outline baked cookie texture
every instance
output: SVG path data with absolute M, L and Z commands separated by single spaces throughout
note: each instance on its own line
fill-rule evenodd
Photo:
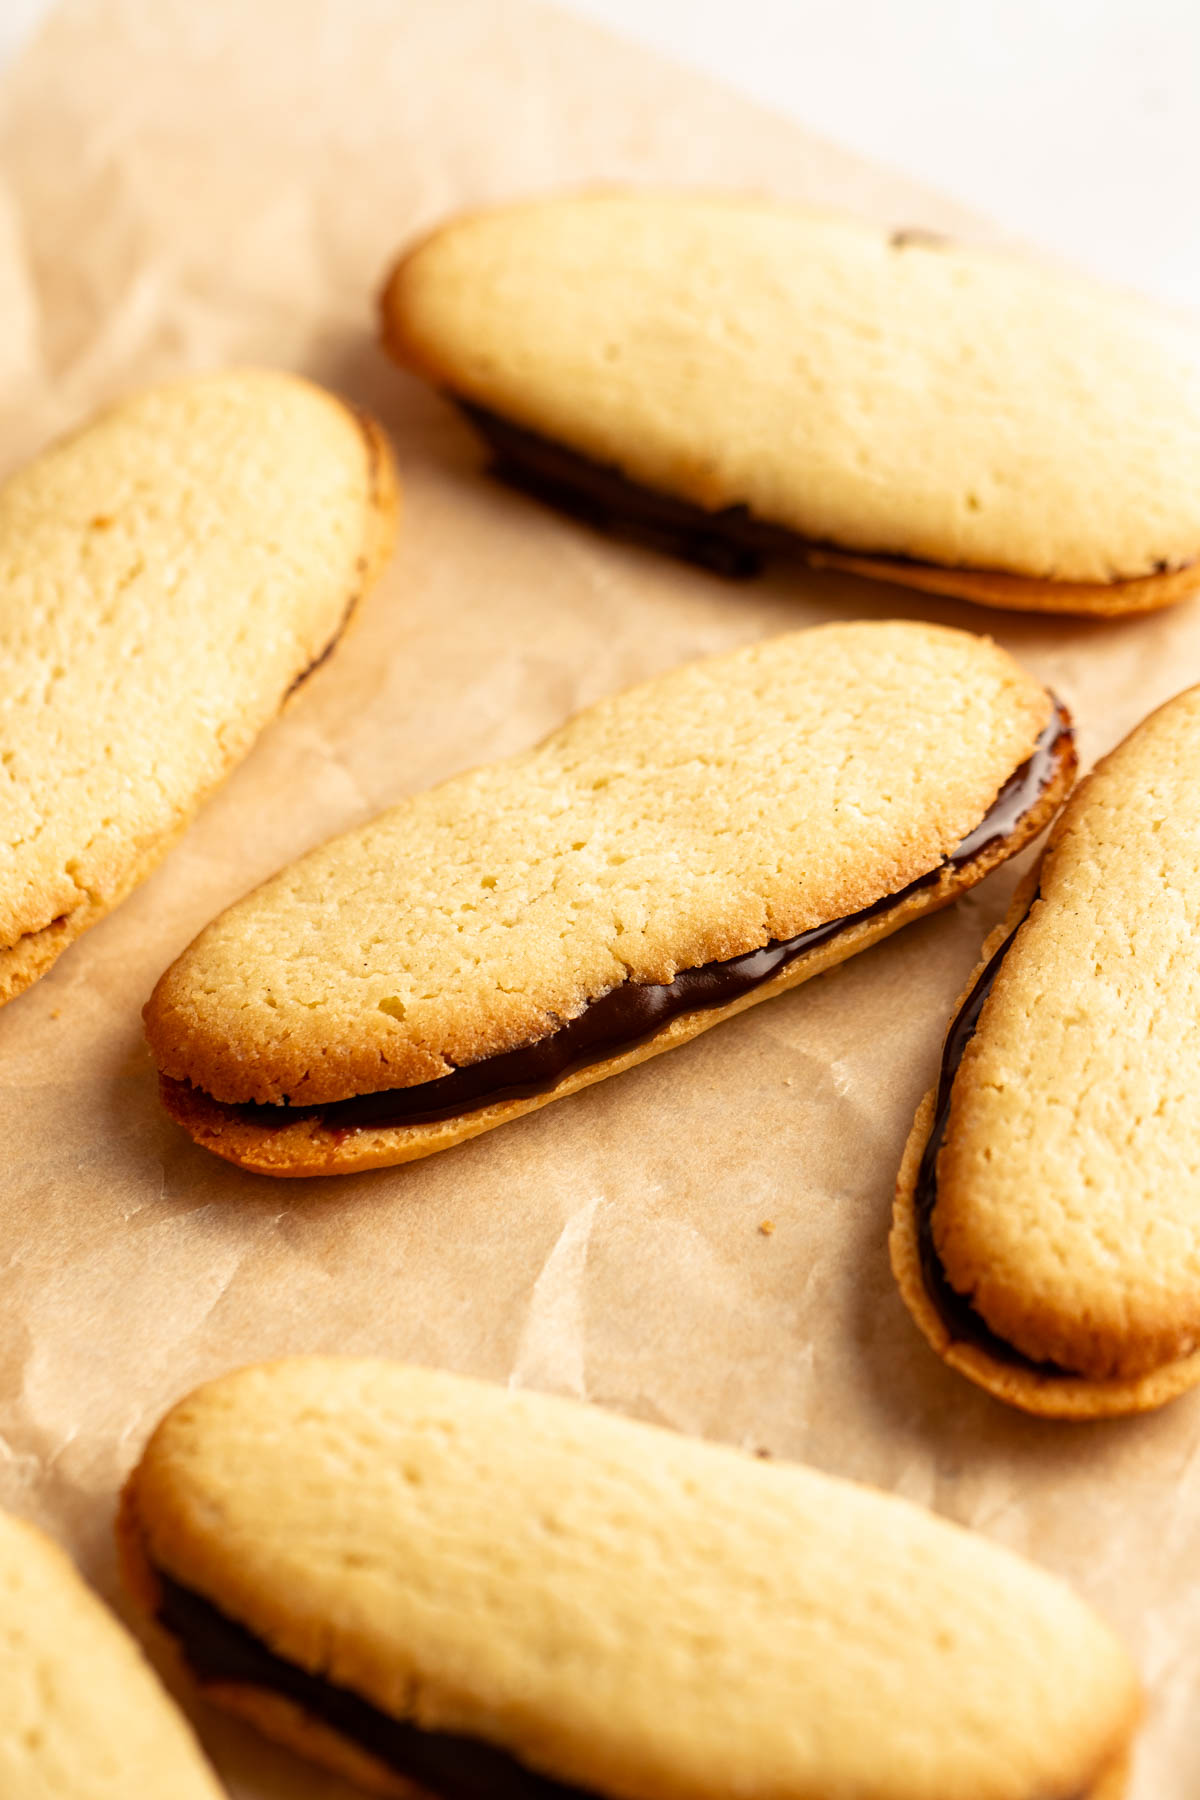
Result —
M 772 1463 L 567 1401 L 378 1361 L 302 1358 L 244 1369 L 197 1390 L 160 1423 L 128 1485 L 119 1537 L 133 1597 L 151 1615 L 160 1609 L 164 1577 L 199 1595 L 283 1660 L 361 1697 L 381 1714 L 493 1746 L 525 1769 L 578 1792 L 634 1800 L 726 1800 L 731 1793 L 823 1800 L 834 1794 L 881 1800 L 1077 1800 L 1115 1796 L 1139 1710 L 1138 1683 L 1122 1646 L 1064 1584 L 1007 1551 L 898 1499 L 796 1466 Z M 400 1769 L 364 1758 L 318 1722 L 210 1672 L 207 1694 L 382 1794 L 408 1794 Z
M 994 979 L 954 1076 L 930 1190 L 920 1178 L 936 1110 L 932 1093 L 918 1111 L 898 1183 L 891 1256 L 904 1297 L 924 1335 L 946 1360 L 999 1397 L 1038 1414 L 1084 1418 L 1149 1410 L 1200 1381 L 1200 964 L 1200 827 L 1194 788 L 1200 760 L 1200 692 L 1187 691 L 1150 716 L 1080 784 L 1053 829 L 1040 869 L 1019 890 L 1008 919 L 984 948 Z M 938 1269 L 966 1309 L 938 1303 Z
M 1051 725 L 1052 698 L 993 642 L 948 628 L 892 623 L 822 627 L 790 634 L 686 666 L 588 708 L 533 750 L 453 778 L 303 858 L 216 919 L 159 981 L 144 1014 L 168 1109 L 207 1149 L 268 1173 L 300 1175 L 385 1165 L 432 1153 L 686 1040 L 742 1007 L 781 991 L 950 899 L 1042 829 L 1068 789 L 1075 766 L 1068 731 L 1057 740 L 1045 781 L 1018 822 L 962 864 L 946 863 Z M 632 984 L 670 984 L 683 973 L 852 916 L 901 896 L 795 959 L 779 976 L 729 1004 L 691 1012 L 524 1097 L 505 1097 L 436 1122 L 343 1130 L 296 1109 L 432 1084 L 460 1069 L 548 1039 L 599 999 Z
M 281 372 L 242 371 L 191 378 L 123 401 L 38 457 L 0 488 L 0 1003 L 12 998 L 46 971 L 68 945 L 115 906 L 157 863 L 211 791 L 234 768 L 306 673 L 327 654 L 391 549 L 397 489 L 390 452 L 378 427 L 308 381 Z
M 825 565 L 1007 607 L 1102 614 L 1152 609 L 1200 588 L 1200 335 L 1129 300 L 1022 261 L 761 199 L 693 193 L 598 192 L 545 198 L 454 218 L 400 258 L 381 297 L 384 344 L 398 360 L 461 399 L 656 493 L 689 503 L 717 529 L 757 523 L 792 534 L 794 549 Z
M 67 1557 L 39 1530 L 0 1512 L 0 1791 L 6 1800 L 134 1800 L 134 1796 L 170 1796 L 170 1800 L 218 1800 L 222 1791 L 209 1771 L 188 1727 L 132 1638 L 82 1580 Z

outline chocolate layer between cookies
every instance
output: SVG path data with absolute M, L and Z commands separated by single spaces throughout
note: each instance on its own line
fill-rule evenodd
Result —
M 757 577 L 771 559 L 836 559 L 851 554 L 860 573 L 873 558 L 881 558 L 880 577 L 900 579 L 900 570 L 916 572 L 941 568 L 952 574 L 954 565 L 938 565 L 892 550 L 846 552 L 843 546 L 813 539 L 756 517 L 744 503 L 714 511 L 630 479 L 615 466 L 602 463 L 454 394 L 448 396 L 485 441 L 492 455 L 491 474 L 507 485 L 539 499 L 601 532 L 630 540 L 737 581 Z M 1164 563 L 1157 564 L 1153 578 L 1180 575 L 1190 566 Z M 1000 570 L 960 572 L 992 575 L 1009 582 L 1023 579 Z M 1112 591 L 1137 584 L 1115 580 Z
M 197 1592 L 155 1568 L 160 1594 L 157 1622 L 171 1635 L 197 1683 L 248 1686 L 281 1696 L 398 1774 L 443 1800 L 597 1800 L 597 1791 L 564 1784 L 530 1769 L 508 1753 L 478 1738 L 426 1729 L 387 1714 L 358 1695 L 275 1654 L 260 1638 L 234 1621 Z M 1084 1793 L 1069 1800 L 1089 1800 Z
M 197 1683 L 248 1686 L 281 1696 L 400 1775 L 445 1800 L 593 1800 L 588 1792 L 533 1772 L 505 1751 L 471 1736 L 429 1730 L 381 1711 L 356 1693 L 276 1655 L 260 1638 L 228 1617 L 203 1596 L 155 1568 L 160 1594 L 157 1620 L 173 1638 Z
M 953 1342 L 972 1344 L 1000 1362 L 1023 1368 L 1046 1377 L 1065 1377 L 1074 1373 L 1056 1364 L 1031 1359 L 992 1330 L 967 1297 L 952 1286 L 940 1261 L 933 1235 L 933 1215 L 937 1200 L 937 1163 L 948 1124 L 955 1077 L 1004 960 L 1020 929 L 1018 924 L 990 958 L 948 1030 L 941 1061 L 934 1117 L 919 1167 L 914 1199 L 920 1266 L 925 1288 Z
M 795 555 L 806 542 L 786 529 L 762 524 L 742 505 L 713 512 L 631 480 L 614 467 L 602 464 L 477 405 L 451 396 L 492 452 L 491 472 L 501 481 L 546 502 L 597 529 L 622 536 L 735 580 L 758 576 L 771 555 Z
M 283 1129 L 300 1120 L 313 1120 L 340 1140 L 356 1131 L 442 1122 L 498 1102 L 531 1098 L 547 1093 L 567 1074 L 635 1047 L 681 1015 L 726 1006 L 774 979 L 798 958 L 854 926 L 882 914 L 936 883 L 947 869 L 960 870 L 1015 832 L 1072 751 L 1073 731 L 1066 709 L 1056 700 L 1051 719 L 1039 737 L 1030 757 L 1008 778 L 982 820 L 943 862 L 898 892 L 884 896 L 855 914 L 830 920 L 786 940 L 773 940 L 753 951 L 679 972 L 671 982 L 658 984 L 625 982 L 593 1001 L 555 1031 L 537 1041 L 455 1069 L 452 1073 L 408 1088 L 392 1088 L 313 1106 L 245 1102 L 221 1105 L 223 1114 L 269 1130 Z M 164 1078 L 163 1089 L 189 1091 L 190 1084 Z

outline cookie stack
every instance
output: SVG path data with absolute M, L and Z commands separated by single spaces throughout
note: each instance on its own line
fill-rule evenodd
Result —
M 950 904 L 1051 829 L 949 1024 L 939 1078 L 919 1109 L 899 1175 L 890 1250 L 900 1294 L 933 1350 L 997 1399 L 1063 1421 L 1143 1412 L 1200 1383 L 1199 826 L 1189 788 L 1200 759 L 1200 689 L 1162 706 L 1079 785 L 1070 709 L 987 636 L 926 621 L 841 622 L 761 640 L 593 704 L 529 750 L 453 777 L 307 854 L 210 922 L 157 982 L 144 1013 L 165 1111 L 203 1148 L 259 1176 L 343 1175 L 428 1158 L 661 1054 Z M 177 1678 L 309 1757 L 379 1795 L 583 1800 L 1117 1800 L 1141 1706 L 1138 1677 L 1112 1632 L 1051 1575 L 895 1497 L 562 1401 L 375 1360 L 295 1357 L 212 1380 L 168 1411 L 127 1484 L 117 1534 L 130 1596 Z M 489 446 L 496 474 L 586 523 L 739 578 L 781 558 L 1032 614 L 1138 615 L 1200 590 L 1200 349 L 1193 335 L 1134 305 L 1011 260 L 770 203 L 694 195 L 608 193 L 541 200 L 453 220 L 399 260 L 381 298 L 384 347 L 456 402 Z M 399 488 L 388 440 L 371 420 L 295 375 L 247 371 L 194 378 L 120 402 L 0 488 L 3 787 L 0 811 L 0 1003 L 15 998 L 144 877 L 340 637 L 391 551 Z M 0 1786 L 15 1798 L 218 1792 L 192 1737 L 131 1642 L 45 1539 L 0 1518 Z

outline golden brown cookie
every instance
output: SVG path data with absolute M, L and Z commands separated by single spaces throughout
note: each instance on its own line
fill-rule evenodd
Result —
M 131 1637 L 82 1580 L 67 1557 L 39 1530 L 0 1512 L 0 1793 L 4 1800 L 220 1800 L 220 1791 L 187 1725 Z
M 396 507 L 395 476 L 387 445 L 378 427 L 317 387 L 284 372 L 242 371 L 188 379 L 125 399 L 40 456 L 0 488 L 0 1004 L 22 991 L 150 872 L 213 789 L 239 763 L 290 694 L 329 652 L 391 548 Z
M 410 1160 L 459 1142 L 681 1043 L 747 1006 L 781 992 L 952 899 L 1044 827 L 1069 787 L 1075 765 L 1069 727 L 1047 693 L 990 640 L 924 624 L 821 626 L 690 665 L 587 709 L 532 751 L 454 778 L 302 859 L 217 919 L 159 981 L 144 1016 L 167 1108 L 204 1147 L 254 1170 L 281 1175 L 335 1173 Z
M 939 1088 L 921 1104 L 906 1150 L 897 1191 L 891 1258 L 905 1299 L 924 1335 L 947 1361 L 1003 1400 L 1047 1416 L 1087 1418 L 1150 1410 L 1200 1381 L 1200 821 L 1194 794 L 1200 759 L 1200 689 L 1191 689 L 1149 716 L 1076 790 L 1054 828 L 1040 868 L 1019 890 L 1007 922 L 992 937 L 947 1037 Z
M 570 1402 L 380 1361 L 303 1357 L 245 1369 L 204 1386 L 175 1407 L 157 1429 L 127 1487 L 120 1534 L 124 1565 L 136 1603 L 157 1621 L 209 1698 L 381 1795 L 503 1796 L 518 1800 L 728 1800 L 733 1793 L 785 1800 L 950 1800 L 1115 1800 L 1139 1710 L 1138 1683 L 1121 1645 L 1065 1585 L 1004 1549 L 892 1497 L 792 1465 L 772 1463 Z
M 1030 263 L 756 198 L 682 193 L 602 192 L 544 198 L 454 218 L 400 258 L 382 298 L 383 343 L 396 358 L 457 398 L 492 445 L 499 473 L 603 527 L 631 533 L 728 573 L 750 573 L 773 553 L 1008 608 L 1100 614 L 1146 611 L 1200 588 L 1200 335 L 1148 308 Z

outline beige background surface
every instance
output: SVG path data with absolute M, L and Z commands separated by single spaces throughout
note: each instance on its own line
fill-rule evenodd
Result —
M 1200 1789 L 1200 1398 L 1141 1421 L 1066 1430 L 1008 1413 L 941 1368 L 918 1339 L 893 1290 L 884 1249 L 892 1179 L 916 1101 L 931 1079 L 952 998 L 1012 886 L 1008 871 L 956 909 L 660 1061 L 423 1165 L 337 1182 L 276 1185 L 215 1163 L 160 1116 L 137 1012 L 157 973 L 215 910 L 296 853 L 418 786 L 531 741 L 583 701 L 697 653 L 830 617 L 922 616 L 993 631 L 1079 710 L 1087 761 L 1160 700 L 1200 676 L 1200 611 L 1194 604 L 1147 623 L 1064 626 L 793 571 L 742 588 L 596 537 L 482 481 L 478 448 L 445 405 L 391 369 L 373 347 L 372 293 L 394 248 L 454 207 L 567 182 L 627 177 L 753 187 L 967 234 L 957 209 L 527 0 L 346 0 L 244 8 L 235 0 L 75 0 L 10 75 L 0 128 L 0 454 L 8 464 L 130 382 L 234 359 L 300 367 L 377 411 L 394 434 L 408 495 L 400 554 L 350 637 L 151 882 L 0 1017 L 0 1500 L 58 1531 L 108 1594 L 114 1585 L 109 1533 L 116 1488 L 156 1415 L 198 1379 L 243 1360 L 298 1348 L 382 1352 L 579 1395 L 692 1432 L 768 1449 L 908 1494 L 1060 1569 L 1129 1634 L 1152 1692 L 1136 1800 L 1183 1800 Z M 348 1794 L 205 1712 L 199 1722 L 238 1800 Z

